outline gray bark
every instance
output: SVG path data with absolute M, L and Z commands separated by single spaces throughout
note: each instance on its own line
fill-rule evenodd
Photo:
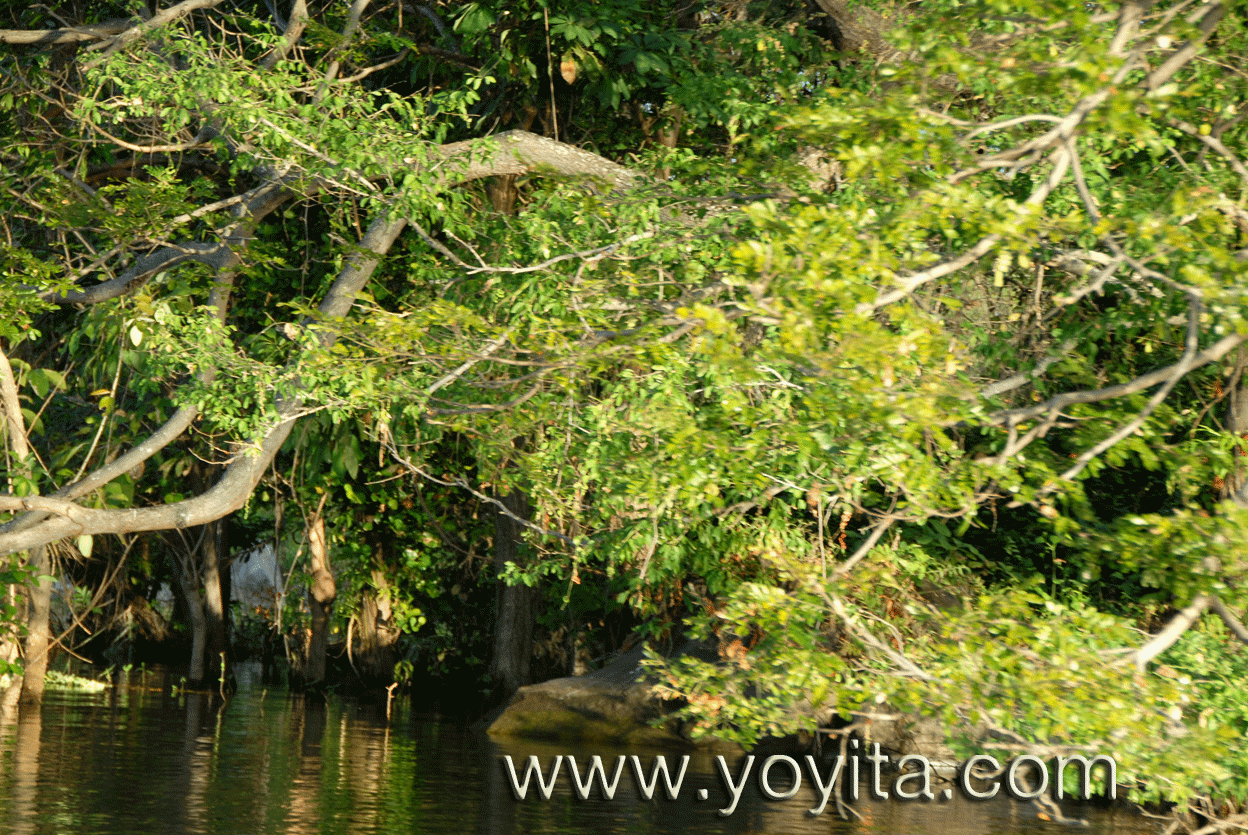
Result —
M 883 36 L 891 27 L 889 21 L 877 12 L 860 4 L 851 4 L 841 0 L 816 0 L 817 4 L 831 19 L 836 30 L 835 48 L 848 53 L 864 53 L 872 57 L 884 60 L 894 60 L 896 52 Z

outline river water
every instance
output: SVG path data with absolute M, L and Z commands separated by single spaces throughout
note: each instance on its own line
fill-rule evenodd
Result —
M 433 717 L 411 715 L 400 702 L 387 722 L 385 709 L 332 698 L 326 704 L 262 687 L 255 669 L 241 668 L 239 692 L 226 703 L 207 694 L 173 694 L 167 674 L 130 672 L 127 685 L 94 694 L 49 691 L 42 709 L 25 710 L 16 722 L 0 727 L 0 831 L 12 833 L 170 833 L 352 833 L 408 833 L 494 835 L 531 832 L 576 835 L 763 833 L 953 835 L 1055 833 L 1068 828 L 1038 819 L 1036 806 L 1011 800 L 910 802 L 860 800 L 852 806 L 861 818 L 847 823 L 828 811 L 816 818 L 806 812 L 818 802 L 808 780 L 790 801 L 767 801 L 751 779 L 732 815 L 719 815 L 730 799 L 715 761 L 707 754 L 693 755 L 676 801 L 667 800 L 660 783 L 651 801 L 642 799 L 627 765 L 613 800 L 603 800 L 598 786 L 586 801 L 576 797 L 565 767 L 547 800 L 541 798 L 535 778 L 522 802 L 515 798 L 503 755 L 511 756 L 519 775 L 533 754 L 548 776 L 555 756 L 576 756 L 582 776 L 591 756 L 598 753 L 612 772 L 618 755 L 637 755 L 647 779 L 656 755 L 664 755 L 675 773 L 682 751 L 629 751 L 517 742 L 500 745 L 481 732 Z M 1125 811 L 1066 806 L 1066 814 L 1086 818 L 1088 835 L 1155 835 L 1160 827 Z M 740 762 L 728 760 L 730 775 L 739 775 Z

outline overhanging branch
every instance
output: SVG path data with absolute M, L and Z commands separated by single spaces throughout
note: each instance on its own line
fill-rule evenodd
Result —
M 148 508 L 100 509 L 82 507 L 68 498 L 0 496 L 0 510 L 33 512 L 44 515 L 42 521 L 28 515 L 21 529 L 0 530 L 0 556 L 80 534 L 126 533 L 204 525 L 242 507 L 303 412 L 298 396 L 276 402 L 279 419 L 250 444 L 241 444 L 219 480 L 208 491 L 192 499 Z M 437 149 L 444 171 L 434 179 L 438 189 L 500 173 L 520 173 L 542 169 L 569 176 L 591 176 L 617 187 L 636 183 L 637 173 L 587 151 L 518 130 L 486 139 L 454 144 Z M 122 276 L 65 298 L 60 301 L 84 303 L 130 292 L 161 270 L 190 259 L 205 260 L 223 270 L 239 264 L 240 256 L 226 243 L 246 244 L 252 224 L 292 195 L 275 183 L 258 190 L 238 211 L 243 215 L 232 241 L 167 247 L 151 255 Z M 346 317 L 379 263 L 405 226 L 405 219 L 382 216 L 372 224 L 354 254 L 319 305 L 320 316 L 329 320 Z M 190 409 L 180 410 L 166 426 L 118 461 L 133 462 L 123 470 L 118 463 L 90 475 L 85 482 L 98 487 L 129 469 L 181 434 L 196 414 Z M 339 334 L 329 327 L 319 334 L 322 347 L 332 346 Z

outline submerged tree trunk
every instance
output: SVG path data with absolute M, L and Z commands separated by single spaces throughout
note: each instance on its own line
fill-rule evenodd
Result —
M 326 676 L 326 660 L 328 640 L 329 622 L 336 596 L 336 586 L 330 567 L 322 508 L 323 503 L 309 523 L 308 536 L 311 567 L 311 580 L 308 591 L 308 599 L 311 615 L 311 633 L 304 670 L 305 683 L 312 684 L 323 682 Z
M 504 698 L 530 682 L 534 624 L 537 589 L 524 584 L 508 585 L 501 578 L 498 582 L 496 627 L 493 657 L 489 673 L 502 689 Z M 521 567 L 525 566 L 525 544 L 521 536 L 525 526 L 499 509 L 495 521 L 494 565 L 496 574 L 501 575 L 509 562 Z M 509 512 L 520 519 L 527 519 L 531 513 L 527 495 L 519 491 L 513 491 L 499 499 Z
M 49 620 L 52 581 L 50 552 L 48 547 L 42 546 L 33 550 L 30 565 L 35 574 L 28 587 L 27 628 L 24 651 L 24 667 L 21 700 L 30 703 L 41 703 L 44 690 L 45 677 L 48 665 L 51 640 Z

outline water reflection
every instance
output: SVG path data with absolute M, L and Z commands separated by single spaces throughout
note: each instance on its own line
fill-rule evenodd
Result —
M 845 822 L 829 813 L 813 819 L 805 812 L 818 802 L 806 782 L 795 798 L 781 802 L 763 801 L 752 779 L 733 815 L 717 815 L 729 799 L 711 755 L 694 752 L 678 800 L 669 800 L 660 788 L 649 802 L 638 796 L 627 764 L 614 800 L 602 800 L 596 788 L 588 801 L 576 800 L 565 767 L 548 801 L 537 799 L 533 785 L 526 801 L 515 800 L 500 756 L 510 754 L 520 771 L 529 755 L 536 755 L 547 773 L 555 756 L 576 755 L 582 772 L 591 754 L 600 754 L 611 772 L 618 754 L 638 755 L 647 776 L 654 756 L 663 754 L 674 767 L 683 752 L 633 749 L 621 751 L 525 743 L 498 745 L 478 732 L 397 711 L 388 725 L 382 710 L 343 701 L 318 702 L 267 690 L 244 668 L 239 693 L 227 703 L 208 693 L 173 694 L 165 673 L 133 674 L 129 685 L 100 694 L 49 693 L 42 710 L 23 710 L 16 721 L 0 729 L 0 819 L 5 833 L 166 833 L 410 833 L 502 835 L 536 832 L 572 835 L 792 833 L 830 835 L 901 832 L 910 835 L 1055 832 L 1063 829 L 1037 819 L 1035 807 L 1009 802 L 855 803 L 860 820 Z M 1156 827 L 1127 813 L 1083 809 L 1093 835 L 1140 835 L 1157 832 Z

